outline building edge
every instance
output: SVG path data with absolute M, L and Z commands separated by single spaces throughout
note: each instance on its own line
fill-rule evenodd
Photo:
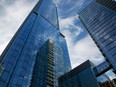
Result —
M 38 10 L 36 9 L 39 9 L 43 0 L 39 0 L 35 6 L 34 7 L 26 18 L 16 32 L 13 36 L 11 40 L 9 42 L 5 49 L 3 51 L 0 57 L 0 65 L 4 59 L 5 54 L 7 53 L 10 47 L 14 41 L 21 30 L 23 26 L 30 16 L 32 12 L 33 14 L 33 12 L 38 15 L 36 11 Z

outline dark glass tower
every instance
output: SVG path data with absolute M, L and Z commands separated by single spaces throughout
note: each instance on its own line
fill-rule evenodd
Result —
M 82 22 L 91 36 L 98 47 L 104 56 L 105 56 L 106 60 L 111 66 L 114 70 L 115 74 L 116 72 L 116 1 L 112 0 L 93 0 L 90 4 L 79 13 L 79 17 Z
M 71 68 L 68 51 L 67 48 L 65 37 L 61 34 L 59 29 L 58 20 L 57 8 L 55 4 L 54 4 L 52 0 L 39 0 L 39 2 L 37 4 L 26 19 L 12 39 L 4 51 L 1 56 L 0 63 L 1 61 L 0 70 L 0 87 L 47 87 L 57 87 L 58 85 L 58 77 L 62 75 L 66 72 L 68 72 Z
M 72 70 L 67 73 L 63 75 L 59 78 L 59 87 L 100 87 L 96 77 L 95 74 L 94 69 L 93 71 L 93 67 L 95 67 L 93 63 L 90 61 L 88 60 L 86 61 Z

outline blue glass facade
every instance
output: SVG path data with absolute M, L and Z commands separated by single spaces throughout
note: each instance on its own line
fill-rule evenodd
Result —
M 93 64 L 89 61 L 87 61 L 83 63 L 77 67 L 65 74 L 59 78 L 59 87 L 100 87 L 98 81 L 97 83 L 97 79 L 94 73 L 93 68 Z
M 32 86 L 34 76 L 36 76 L 32 74 L 34 73 L 38 74 L 35 72 L 36 60 L 39 59 L 37 55 L 40 49 L 48 40 L 49 39 L 53 41 L 56 47 L 55 49 L 54 47 L 54 64 L 56 64 L 55 68 L 54 66 L 54 70 L 55 76 L 54 83 L 57 87 L 57 83 L 59 83 L 56 81 L 59 76 L 66 72 L 70 70 L 71 68 L 68 52 L 67 48 L 66 41 L 63 35 L 60 33 L 58 23 L 58 18 L 56 5 L 51 1 L 53 0 L 40 0 L 35 7 L 31 12 L 27 18 L 21 26 L 11 41 L 1 56 L 1 62 L 2 72 L 0 72 L 1 76 L 0 77 L 0 87 L 27 87 Z M 62 63 L 60 67 L 59 64 L 59 63 Z M 61 73 L 60 71 L 61 69 Z M 37 78 L 39 78 L 38 76 Z
M 95 67 L 93 68 L 94 72 L 97 77 L 103 74 L 107 71 L 111 69 L 111 67 L 107 61 L 105 61 Z
M 112 0 L 93 0 L 88 6 L 79 13 L 79 17 L 82 22 L 93 39 L 98 47 L 105 57 L 107 62 L 113 67 L 114 71 L 116 71 L 116 10 L 115 5 L 116 7 L 116 1 Z
M 55 66 L 54 58 L 55 60 L 54 53 L 54 43 L 49 40 L 46 42 L 46 43 L 41 46 L 37 55 L 37 56 L 34 68 L 33 74 L 31 87 L 49 87 L 47 86 L 53 87 L 55 86 L 54 82 L 55 78 L 54 79 L 55 74 L 54 76 L 55 73 L 54 70 L 55 72 L 55 68 L 54 64 Z

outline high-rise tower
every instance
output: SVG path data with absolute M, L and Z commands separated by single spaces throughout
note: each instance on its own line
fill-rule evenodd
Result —
M 55 4 L 54 4 L 52 0 L 39 0 L 39 1 L 21 26 L 16 33 L 4 51 L 1 56 L 0 63 L 1 61 L 0 70 L 0 87 L 47 87 L 57 87 L 58 85 L 58 77 L 62 75 L 71 69 L 70 61 L 68 52 L 66 42 L 64 35 L 60 33 L 58 19 L 57 8 Z
M 116 1 L 114 0 L 93 0 L 92 2 L 79 13 L 79 17 L 82 22 L 91 36 L 98 47 L 106 59 L 106 60 L 111 66 L 114 70 L 115 74 L 116 72 Z

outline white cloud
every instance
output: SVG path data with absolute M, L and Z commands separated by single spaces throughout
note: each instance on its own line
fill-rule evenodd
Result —
M 111 80 L 115 78 L 116 78 L 115 74 L 110 70 L 105 73 L 110 79 Z
M 3 7 L 1 8 L 0 8 L 0 12 L 4 14 L 0 15 L 0 49 L 1 47 L 0 51 L 0 55 L 2 52 L 3 51 L 10 40 L 20 26 L 21 24 L 29 13 L 37 1 L 38 0 L 36 0 L 32 3 L 26 3 L 26 4 L 24 3 L 28 1 L 26 0 L 18 0 L 14 1 L 12 0 L 13 2 L 10 3 L 11 2 L 9 1 L 4 0 L 0 1 L 0 7 Z M 8 2 L 11 4 L 7 4 Z
M 71 42 L 68 42 L 69 48 L 70 50 L 69 51 L 71 55 L 70 55 L 72 62 L 71 60 L 72 66 L 73 67 L 75 67 L 80 64 L 89 59 L 90 60 L 94 63 L 97 64 L 101 63 L 104 59 L 103 58 L 103 57 L 94 43 L 89 35 L 83 39 L 79 41 L 74 45 L 71 45 Z
M 74 21 L 78 19 L 78 16 L 76 16 L 78 15 L 74 16 L 67 18 L 58 20 L 60 21 L 60 27 L 63 28 L 69 28 L 70 25 L 74 26 L 72 25 L 74 25 Z
M 69 12 L 73 10 L 80 7 L 84 4 L 85 0 L 79 0 L 81 1 L 76 1 L 72 2 L 74 3 L 72 7 L 68 9 L 68 13 Z M 69 0 L 69 4 L 70 3 L 73 1 Z
M 78 26 L 73 23 L 77 20 L 79 20 L 78 17 L 78 15 L 73 16 L 68 18 L 63 19 L 59 19 L 60 27 L 61 32 L 63 32 L 67 37 L 69 34 L 70 38 L 70 42 L 72 41 L 73 43 L 74 38 L 76 38 L 82 31 L 83 33 L 83 29 L 80 29 L 82 28 Z M 65 37 L 68 39 L 69 39 L 69 38 Z M 73 31 L 73 35 L 72 33 Z
M 74 24 L 75 20 L 78 20 L 78 16 L 73 16 L 68 18 L 62 19 L 60 19 L 60 27 L 62 32 L 66 37 L 67 42 L 69 50 L 70 57 L 72 66 L 73 68 L 82 63 L 88 59 L 95 63 L 96 65 L 102 62 L 103 60 L 104 62 L 104 59 L 100 52 L 93 41 L 89 35 L 86 35 L 88 36 L 76 42 L 75 44 L 73 43 L 74 39 L 78 37 L 78 35 L 82 33 L 83 31 L 83 29 L 77 25 Z M 76 31 L 72 32 L 69 31 L 73 29 L 75 29 L 75 30 Z M 73 28 L 72 27 L 73 25 Z
M 54 2 L 58 5 L 61 1 L 62 0 L 54 0 Z

